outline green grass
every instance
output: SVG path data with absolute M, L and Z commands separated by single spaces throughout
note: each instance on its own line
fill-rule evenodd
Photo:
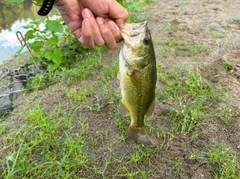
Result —
M 222 100 L 217 96 L 217 92 L 214 88 L 210 83 L 203 79 L 196 69 L 192 68 L 175 68 L 163 73 L 163 69 L 159 68 L 158 80 L 165 85 L 164 89 L 158 96 L 159 99 L 162 100 L 170 101 L 178 107 L 172 109 L 169 116 L 172 130 L 174 132 L 181 131 L 184 135 L 192 131 L 193 131 L 198 122 L 206 118 L 210 115 L 210 111 L 208 111 L 209 108 L 214 107 L 219 100 Z
M 216 141 L 209 143 L 206 148 L 208 149 L 204 152 L 200 152 L 194 153 L 190 156 L 190 160 L 198 160 L 199 162 L 200 163 L 209 165 L 211 168 L 213 173 L 213 177 L 216 179 L 224 178 L 225 179 L 239 179 L 240 177 L 237 173 L 237 169 L 239 166 L 239 164 L 236 159 L 236 154 L 235 154 L 224 144 L 220 142 Z
M 3 124 L 0 123 L 0 136 L 1 135 L 6 132 L 6 126 L 7 125 Z M 0 121 L 1 122 L 3 121 Z
M 76 110 L 72 111 L 68 114 L 62 114 L 58 109 L 48 113 L 44 112 L 42 108 L 38 105 L 24 114 L 24 120 L 31 122 L 27 127 L 17 130 L 17 136 L 14 131 L 5 141 L 7 146 L 12 148 L 7 155 L 6 160 L 6 165 L 7 169 L 1 175 L 10 178 L 31 176 L 31 178 L 43 178 L 44 176 L 60 178 L 68 178 L 72 176 L 71 169 L 76 168 L 85 168 L 93 159 L 89 153 L 85 149 L 86 142 L 83 135 L 87 133 L 88 125 L 85 119 L 79 116 L 73 124 L 74 118 L 76 114 Z M 74 130 L 76 128 L 76 133 L 69 130 Z M 7 140 L 11 140 L 10 144 Z M 63 165 L 65 170 L 63 172 Z M 70 171 L 66 173 L 65 171 Z
M 90 86 L 90 87 L 82 89 L 78 89 L 74 88 L 75 89 L 70 89 L 70 90 L 66 92 L 66 96 L 71 100 L 72 99 L 73 101 L 77 101 L 81 102 L 86 100 L 88 98 L 86 97 L 92 96 L 94 87 L 92 86 Z
M 117 74 L 119 70 L 119 63 L 118 59 L 116 59 L 111 63 L 109 64 L 104 66 L 103 69 L 102 79 L 105 80 L 114 79 L 112 78 L 117 78 Z
M 229 125 L 233 119 L 235 117 L 239 115 L 239 110 L 236 108 L 234 108 L 230 106 L 226 103 L 222 102 L 223 103 L 219 103 L 218 107 L 212 111 L 212 116 L 214 116 L 216 118 L 220 119 L 227 125 Z
M 56 106 L 51 109 L 46 110 L 41 100 L 32 102 L 27 99 L 27 104 L 32 105 L 19 114 L 19 118 L 22 122 L 22 127 L 13 129 L 9 133 L 10 123 L 3 121 L 0 127 L 0 136 L 3 140 L 4 147 L 0 149 L 1 178 L 72 178 L 76 177 L 87 178 L 117 178 L 121 177 L 146 179 L 154 172 L 150 165 L 153 160 L 157 160 L 161 161 L 161 154 L 166 146 L 170 146 L 178 136 L 180 134 L 186 135 L 190 134 L 192 140 L 198 140 L 198 134 L 195 127 L 205 121 L 207 117 L 212 116 L 217 113 L 211 113 L 206 109 L 206 105 L 210 108 L 222 99 L 217 96 L 217 92 L 211 84 L 202 78 L 196 69 L 192 68 L 175 68 L 165 71 L 160 67 L 158 67 L 158 82 L 165 87 L 157 96 L 158 100 L 171 102 L 176 105 L 167 118 L 162 121 L 163 126 L 155 126 L 151 124 L 152 118 L 146 121 L 149 133 L 156 135 L 160 142 L 160 146 L 152 147 L 140 145 L 127 146 L 124 142 L 125 132 L 129 125 L 130 121 L 130 117 L 123 117 L 117 112 L 118 104 L 121 98 L 120 90 L 110 85 L 110 82 L 115 81 L 118 71 L 118 61 L 114 60 L 105 66 L 93 65 L 92 68 L 93 73 L 89 73 L 86 78 L 70 76 L 68 80 L 64 74 L 62 77 L 62 87 L 53 90 L 51 95 L 60 90 L 65 96 L 64 100 L 69 101 L 69 105 L 64 108 Z M 107 140 L 113 133 L 106 128 L 98 128 L 94 132 L 90 126 L 91 119 L 84 116 L 85 112 L 95 115 L 101 113 L 108 110 L 109 120 L 113 128 L 118 134 L 112 142 Z M 233 176 L 233 171 L 226 171 L 224 162 L 221 166 L 217 165 L 214 158 L 214 150 L 206 148 L 213 171 L 219 176 L 225 176 L 225 173 L 229 173 Z M 178 177 L 182 177 L 182 161 L 176 156 L 168 161 L 172 175 Z M 104 146 L 105 144 L 104 159 L 97 155 L 97 151 Z M 126 147 L 124 152 L 119 148 L 115 148 L 116 141 Z M 36 91 L 28 98 L 35 99 L 39 91 Z M 88 79 L 94 76 L 100 80 L 95 80 L 89 83 Z M 225 105 L 220 105 L 219 110 L 225 109 Z M 98 70 L 101 69 L 99 73 L 93 72 Z M 79 85 L 78 89 L 75 84 Z M 78 78 L 79 82 L 75 82 Z M 85 172 L 88 176 L 84 175 Z
M 72 61 L 72 63 L 63 67 L 59 68 L 59 69 L 54 71 L 50 71 L 46 74 L 41 74 L 37 75 L 34 79 L 33 77 L 28 84 L 28 89 L 34 89 L 41 88 L 49 84 L 61 81 L 65 81 L 63 82 L 68 84 L 73 83 L 77 81 L 86 79 L 89 75 L 95 75 L 98 73 L 98 69 L 102 66 L 101 61 L 102 63 L 102 54 L 105 50 L 105 48 L 95 47 L 93 49 L 82 51 L 84 52 L 75 55 L 73 59 L 68 59 Z
M 208 157 L 209 162 L 214 172 L 215 178 L 234 179 L 236 179 L 240 177 L 239 175 L 238 177 L 236 172 L 237 166 L 236 155 L 235 155 L 230 151 L 228 147 L 227 147 L 222 144 L 218 143 L 216 144 L 210 144 L 209 148 Z

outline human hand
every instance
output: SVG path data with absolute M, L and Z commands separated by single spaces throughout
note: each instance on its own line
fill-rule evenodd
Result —
M 105 45 L 107 48 L 112 49 L 116 47 L 116 42 L 120 42 L 122 39 L 120 32 L 119 27 L 123 28 L 126 20 L 128 17 L 128 11 L 119 4 L 118 4 L 116 0 L 56 0 L 55 5 L 60 12 L 61 15 L 68 26 L 72 34 L 76 36 L 79 41 L 83 44 L 88 47 L 93 47 L 94 45 L 101 46 Z

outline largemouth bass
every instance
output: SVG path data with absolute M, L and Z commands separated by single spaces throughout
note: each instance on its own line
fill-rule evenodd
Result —
M 123 48 L 121 50 L 119 56 L 119 74 L 122 99 L 118 110 L 122 115 L 126 116 L 131 115 L 131 123 L 127 131 L 125 141 L 128 143 L 144 143 L 150 145 L 152 143 L 146 132 L 144 121 L 144 118 L 152 115 L 155 105 L 155 90 L 157 73 L 156 70 L 156 60 L 152 41 L 150 32 L 147 26 L 147 21 L 139 23 L 126 24 L 124 29 L 121 29 L 121 34 L 124 40 Z

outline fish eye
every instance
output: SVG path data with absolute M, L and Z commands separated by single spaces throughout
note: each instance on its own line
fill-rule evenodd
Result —
M 145 37 L 143 40 L 144 44 L 149 44 L 150 42 L 150 38 L 149 37 Z

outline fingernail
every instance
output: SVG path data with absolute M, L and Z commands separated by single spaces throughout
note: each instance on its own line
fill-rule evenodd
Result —
M 89 9 L 85 8 L 84 10 L 83 8 L 82 14 L 84 18 L 90 18 L 91 16 L 91 11 Z
M 105 24 L 105 20 L 102 18 L 101 17 L 97 17 L 96 20 L 99 26 L 100 25 Z

